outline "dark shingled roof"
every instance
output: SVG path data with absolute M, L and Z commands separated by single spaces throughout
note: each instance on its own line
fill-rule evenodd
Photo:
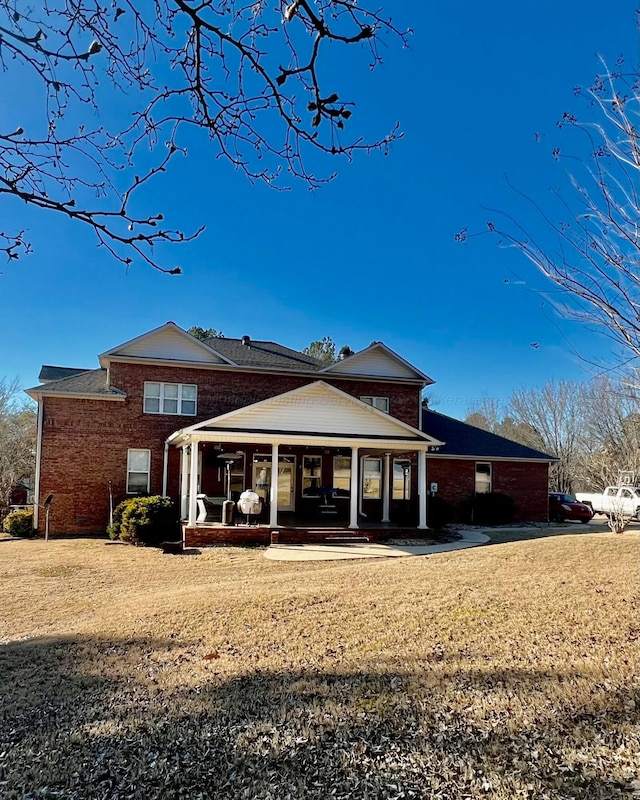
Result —
M 500 458 L 557 460 L 552 456 L 520 444 L 434 411 L 422 409 L 423 431 L 446 443 L 438 451 L 440 455 L 450 455 L 489 458 Z
M 241 339 L 221 337 L 208 338 L 204 343 L 219 353 L 241 366 L 247 366 L 318 371 L 325 366 L 315 358 L 273 342 L 268 341 L 250 340 L 250 345 L 243 345 Z
M 107 369 L 98 369 L 94 370 L 86 370 L 59 380 L 54 380 L 26 391 L 37 393 L 37 392 L 75 394 L 89 394 L 113 396 L 125 396 L 125 393 L 120 390 L 112 388 L 107 385 Z
M 38 378 L 42 382 L 55 381 L 89 371 L 85 368 L 76 368 L 47 365 L 43 365 Z

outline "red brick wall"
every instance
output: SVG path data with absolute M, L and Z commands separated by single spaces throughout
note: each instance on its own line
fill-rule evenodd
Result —
M 313 378 L 126 364 L 112 364 L 110 383 L 128 393 L 125 402 L 49 397 L 43 399 L 44 414 L 40 490 L 41 499 L 51 492 L 55 495 L 50 517 L 50 533 L 103 533 L 108 522 L 109 500 L 109 480 L 112 484 L 114 506 L 126 497 L 127 449 L 132 448 L 151 449 L 151 493 L 161 493 L 164 442 L 171 433 L 183 427 L 310 383 Z M 198 413 L 196 417 L 143 414 L 144 380 L 198 384 Z M 397 385 L 358 380 L 328 380 L 352 396 L 373 395 L 390 396 L 390 413 L 410 424 L 417 424 L 419 408 L 419 389 L 415 386 Z M 170 448 L 168 494 L 177 501 L 179 481 L 179 452 L 174 448 Z
M 548 521 L 548 463 L 499 462 L 493 462 L 493 490 L 512 496 L 516 504 L 516 516 L 517 520 Z
M 548 521 L 548 467 L 546 463 L 527 462 L 493 461 L 492 466 L 492 485 L 493 491 L 507 494 L 515 500 L 516 520 L 529 521 Z M 427 458 L 427 483 L 438 482 L 438 496 L 458 508 L 475 490 L 475 460 L 432 458 Z
M 190 527 L 184 526 L 184 541 L 185 547 L 195 547 L 219 544 L 269 544 L 271 538 L 270 529 L 262 527 L 230 528 L 216 528 Z
M 183 383 L 195 383 L 198 387 L 198 413 L 196 418 L 168 417 L 174 431 L 183 425 L 205 420 L 297 388 L 321 379 L 355 397 L 374 395 L 389 396 L 389 414 L 415 427 L 419 425 L 420 389 L 416 386 L 360 380 L 332 379 L 325 375 L 313 377 L 262 374 L 120 363 L 114 363 L 111 367 L 111 384 L 127 393 L 129 400 L 137 404 L 142 417 L 158 419 L 152 415 L 142 415 L 142 404 L 144 381 Z

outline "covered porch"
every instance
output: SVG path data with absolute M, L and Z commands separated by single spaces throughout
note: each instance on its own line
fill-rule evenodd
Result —
M 225 537 L 271 541 L 273 532 L 295 537 L 295 531 L 363 534 L 378 540 L 389 532 L 427 530 L 427 496 L 426 453 L 443 443 L 321 381 L 176 432 L 166 443 L 180 450 L 180 509 L 184 528 L 190 540 L 225 541 Z M 215 510 L 227 497 L 236 502 L 242 492 L 250 489 L 260 497 L 261 512 L 247 519 L 236 509 L 232 518 L 216 518 Z

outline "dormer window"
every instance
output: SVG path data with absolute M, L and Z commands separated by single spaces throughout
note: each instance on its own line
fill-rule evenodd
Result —
M 360 400 L 375 408 L 389 414 L 389 397 L 373 396 L 361 396 Z
M 172 383 L 144 382 L 144 412 L 150 414 L 185 415 L 196 416 L 197 390 L 197 385 Z

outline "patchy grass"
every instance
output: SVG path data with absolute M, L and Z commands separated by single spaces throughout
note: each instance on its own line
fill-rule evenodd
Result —
M 556 537 L 417 558 L 339 562 L 270 562 L 256 549 L 218 548 L 183 557 L 98 541 L 16 541 L 0 543 L 0 796 L 5 800 L 21 798 L 319 798 L 565 799 L 607 800 L 632 796 L 639 769 L 638 618 L 639 533 L 597 534 Z

